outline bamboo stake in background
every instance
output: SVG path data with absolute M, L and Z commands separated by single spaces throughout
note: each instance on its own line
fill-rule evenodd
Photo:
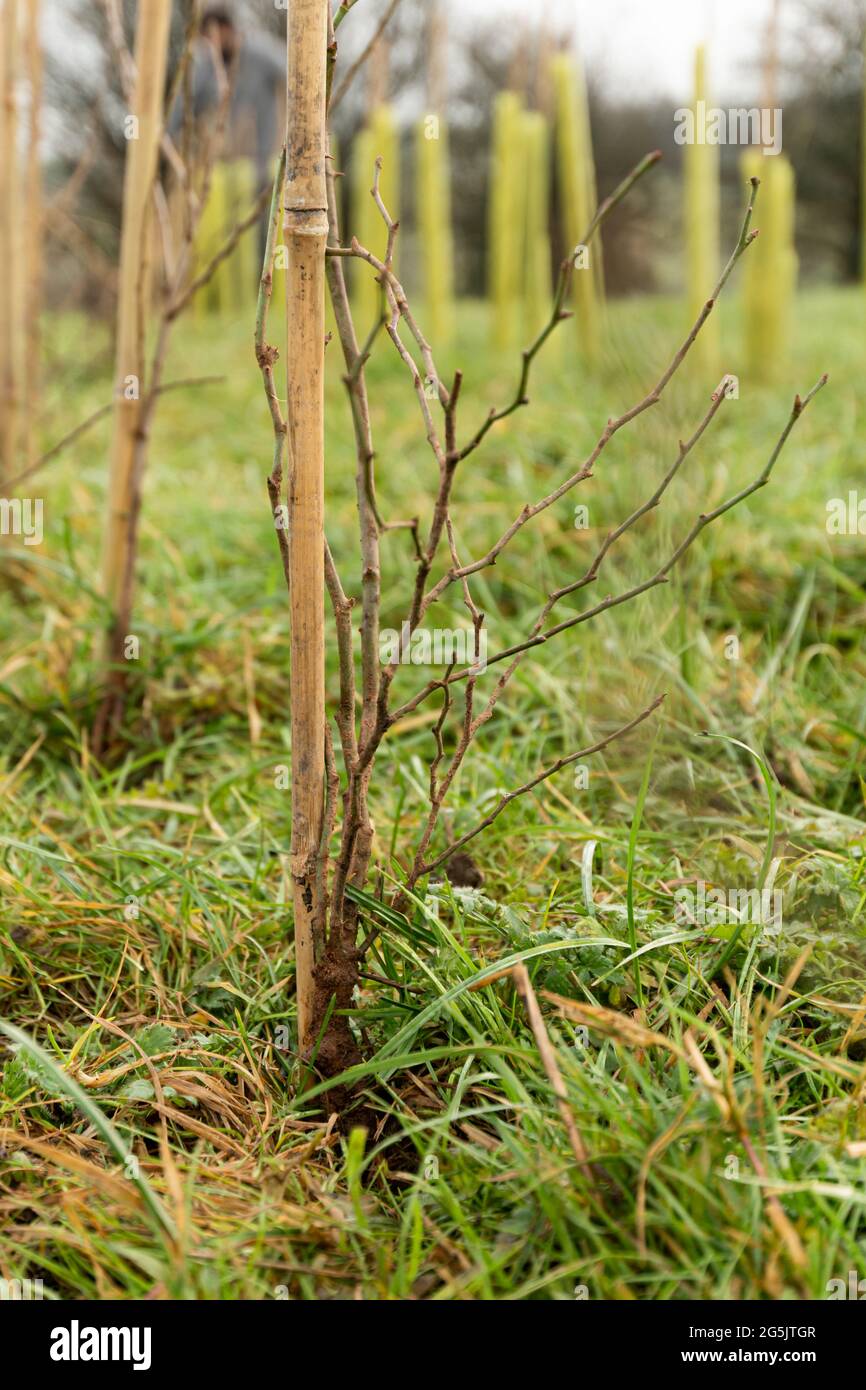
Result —
M 43 62 L 39 30 L 40 0 L 27 0 L 26 27 L 26 61 L 30 96 L 25 190 L 26 210 L 26 271 L 24 292 L 25 296 L 25 457 L 29 460 L 34 456 L 33 431 L 40 389 L 42 282 L 42 247 L 43 225 L 40 154 L 41 116 L 43 89 Z
M 861 217 L 861 277 L 866 285 L 866 80 L 864 80 L 862 96 L 861 153 L 861 174 L 860 195 Z M 866 74 L 866 32 L 864 32 L 863 61 L 864 74 Z
M 798 266 L 795 244 L 795 182 L 793 168 L 785 155 L 748 151 L 742 159 L 744 177 L 759 177 L 763 182 L 761 225 L 761 235 L 756 246 L 757 255 L 747 264 L 743 288 L 746 364 L 750 374 L 767 381 L 777 374 L 789 351 L 794 325 L 793 305 L 797 282 Z M 769 112 L 777 109 L 780 56 L 779 0 L 774 0 L 767 27 L 762 78 L 762 104 Z
M 18 29 L 17 0 L 4 0 L 0 30 L 0 174 L 0 476 L 14 475 L 19 439 L 19 395 L 21 384 L 19 353 L 20 302 L 18 265 L 20 200 L 20 188 L 17 153 L 17 118 L 15 85 L 17 69 Z
M 171 0 L 149 0 L 138 7 L 135 53 L 137 75 L 132 109 L 127 118 L 128 147 L 125 164 L 116 347 L 115 407 L 109 482 L 108 509 L 104 541 L 102 572 L 103 589 L 109 601 L 114 626 L 121 616 L 125 558 L 132 543 L 135 448 L 144 386 L 144 354 L 150 279 L 150 201 L 162 131 L 167 48 L 171 14 Z
M 287 153 L 283 232 L 287 251 L 287 345 L 288 511 L 291 632 L 292 867 L 299 1048 L 303 1056 L 315 1043 L 314 967 L 321 922 L 317 865 L 322 830 L 325 780 L 324 599 L 324 330 L 325 252 L 328 230 L 326 174 L 326 65 L 328 0 L 291 0 L 288 23 L 287 110 Z

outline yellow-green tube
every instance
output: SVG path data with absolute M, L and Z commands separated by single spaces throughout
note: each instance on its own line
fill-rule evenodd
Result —
M 542 113 L 533 111 L 523 113 L 523 156 L 525 172 L 525 237 L 523 263 L 524 271 L 523 297 L 524 301 L 523 324 L 524 336 L 528 341 L 534 338 L 549 319 L 552 305 L 551 253 L 549 231 L 549 139 L 547 123 Z
M 450 169 L 448 134 L 444 119 L 435 115 L 426 115 L 419 124 L 416 139 L 417 211 L 419 239 L 419 256 L 424 295 L 424 332 L 433 345 L 447 346 L 451 339 L 454 325 L 453 240 L 451 220 Z
M 521 261 L 525 231 L 525 184 L 523 162 L 524 145 L 521 100 L 515 92 L 505 91 L 496 96 L 493 117 L 493 145 L 488 214 L 488 296 L 491 303 L 494 345 L 501 350 L 513 348 L 517 343 L 522 284 Z
M 696 51 L 694 73 L 694 139 L 684 147 L 685 193 L 685 224 L 688 312 L 692 322 L 715 288 L 719 272 L 719 146 L 705 143 L 706 125 L 704 117 L 707 103 L 706 54 L 701 45 Z M 718 306 L 703 326 L 694 348 L 695 359 L 708 374 L 713 375 L 720 370 Z
M 753 224 L 760 233 L 743 258 L 743 309 L 746 360 L 748 372 L 757 379 L 769 380 L 776 375 L 787 354 L 793 323 L 793 306 L 798 270 L 794 239 L 795 209 L 795 186 L 792 166 L 784 155 L 769 156 L 750 151 L 742 160 L 744 181 L 756 175 L 761 181 Z
M 597 194 L 587 96 L 582 66 L 573 55 L 562 53 L 553 58 L 551 69 L 555 97 L 557 173 L 563 237 L 570 254 L 580 245 L 596 208 Z M 587 360 L 597 359 L 601 346 L 604 306 L 603 258 L 600 237 L 596 235 L 590 247 L 578 257 L 572 279 L 572 301 L 580 351 Z
M 357 137 L 353 154 L 351 232 L 361 244 L 383 260 L 387 244 L 387 228 L 371 194 L 374 183 L 376 158 L 383 158 L 379 186 L 383 201 L 392 219 L 399 220 L 399 137 L 392 109 L 384 104 L 373 112 L 369 125 Z M 352 306 L 359 340 L 363 341 L 375 321 L 381 293 L 375 279 L 375 270 L 368 264 L 356 260 L 352 268 Z

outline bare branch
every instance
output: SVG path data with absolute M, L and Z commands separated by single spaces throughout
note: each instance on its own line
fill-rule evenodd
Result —
M 476 449 L 494 425 L 528 403 L 527 393 L 532 365 L 536 356 L 559 323 L 571 316 L 564 306 L 573 274 L 578 249 L 587 246 L 612 211 L 621 203 L 641 177 L 661 159 L 661 152 L 656 150 L 643 158 L 599 206 L 581 241 L 561 265 L 550 318 L 531 345 L 523 351 L 521 372 L 515 394 L 510 404 L 500 409 L 492 408 L 486 419 L 459 454 L 461 461 Z
M 510 658 L 518 653 L 543 644 L 560 633 L 592 619 L 600 613 L 616 607 L 665 582 L 670 572 L 704 529 L 719 517 L 751 495 L 766 484 L 783 447 L 802 412 L 829 379 L 825 373 L 805 397 L 796 396 L 789 418 L 761 474 L 752 482 L 714 509 L 699 516 L 687 534 L 662 566 L 653 576 L 615 596 L 609 596 L 594 606 L 523 642 L 501 651 L 488 658 L 488 666 Z M 449 678 L 455 681 L 471 678 L 474 668 L 468 667 Z M 394 717 L 399 717 L 407 711 L 399 711 Z
M 119 0 L 102 0 L 102 7 L 105 17 L 110 44 L 114 55 L 123 96 L 128 106 L 132 104 L 136 80 L 136 66 L 124 36 Z
M 609 419 L 593 450 L 577 471 L 537 503 L 525 506 L 517 518 L 482 559 L 450 570 L 425 594 L 426 579 L 432 567 L 447 515 L 453 478 L 460 455 L 453 448 L 443 455 L 440 451 L 440 481 L 428 543 L 419 566 L 408 623 L 402 629 L 409 637 L 433 602 L 439 599 L 451 584 L 495 563 L 500 553 L 523 526 L 592 474 L 593 465 L 616 432 L 659 400 L 665 388 L 681 366 L 737 262 L 757 233 L 749 230 L 759 183 L 753 178 L 737 242 L 715 288 L 680 347 L 652 390 L 637 404 L 615 419 Z M 398 665 L 394 662 L 384 671 L 380 687 L 379 714 L 375 734 L 379 741 L 391 724 L 414 710 L 443 683 L 439 679 L 431 682 L 395 712 L 388 712 L 388 696 Z M 586 235 L 600 227 L 606 212 L 625 196 L 642 172 L 656 162 L 657 156 L 647 156 L 598 210 Z M 535 627 L 531 638 L 502 654 L 498 659 L 512 657 L 547 639 Z M 440 388 L 447 426 L 454 434 L 454 406 L 444 388 Z M 363 253 L 377 268 L 396 300 L 391 273 L 385 264 Z M 720 395 L 689 444 L 689 450 L 699 439 L 722 401 Z M 500 682 L 490 698 L 494 705 L 513 672 L 513 667 Z M 360 748 L 362 765 L 376 752 L 369 741 Z M 468 679 L 468 670 L 450 675 L 449 680 Z M 555 308 L 547 332 L 559 322 Z M 419 371 L 410 358 L 414 382 Z M 627 595 L 634 598 L 650 583 Z M 537 351 L 544 339 L 543 333 L 533 351 Z M 682 462 L 681 458 L 673 469 L 674 475 Z M 489 719 L 492 706 L 482 716 Z M 431 371 L 436 374 L 431 354 Z M 382 215 L 390 222 L 386 209 Z
M 100 407 L 32 463 L 17 475 L 3 482 L 3 488 L 12 488 L 31 476 L 52 460 L 71 444 L 114 410 L 114 403 L 110 402 Z M 224 376 L 215 375 L 193 378 L 186 378 L 162 384 L 157 389 L 157 396 L 180 389 L 218 384 L 225 380 Z
M 425 598 L 424 610 L 439 598 L 446 588 L 457 579 L 485 568 L 494 563 L 513 537 L 524 525 L 563 497 L 574 487 L 589 477 L 598 458 L 617 432 L 659 402 L 667 386 L 684 361 L 714 306 L 735 265 L 757 234 L 749 229 L 759 182 L 753 178 L 747 207 L 738 240 L 711 298 L 707 300 L 696 320 L 655 385 L 642 400 L 619 416 L 608 420 L 593 449 L 578 469 L 560 485 L 533 505 L 527 505 L 486 554 L 459 572 L 452 571 L 445 575 Z
M 390 4 L 383 14 L 372 36 L 359 56 L 351 66 L 331 99 L 331 110 L 337 106 L 361 69 L 367 62 L 376 47 L 401 0 L 390 0 Z M 352 0 L 350 5 L 342 4 L 334 20 L 334 28 L 336 29 L 357 0 Z
M 525 794 L 566 766 L 600 751 L 614 741 L 625 735 L 644 721 L 660 706 L 666 696 L 661 695 L 630 721 L 603 739 L 589 746 L 561 758 L 519 787 L 505 794 L 490 813 L 474 828 L 458 838 L 438 857 L 422 865 L 416 878 L 428 875 L 443 864 L 451 855 L 473 839 L 497 819 L 502 812 L 512 801 Z
M 253 205 L 244 218 L 236 224 L 223 244 L 202 271 L 175 297 L 165 311 L 169 321 L 176 319 L 183 311 L 191 300 L 211 279 L 220 265 L 231 256 L 244 233 L 257 224 L 270 195 L 269 191 L 266 187 L 261 192 Z

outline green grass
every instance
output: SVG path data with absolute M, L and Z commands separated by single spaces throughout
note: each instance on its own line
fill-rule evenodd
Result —
M 224 384 L 175 392 L 162 400 L 147 483 L 135 632 L 142 640 L 123 762 L 106 770 L 92 759 L 86 735 L 97 698 L 92 657 L 105 619 L 96 591 L 108 430 L 104 423 L 46 467 L 32 493 L 45 499 L 46 540 L 38 549 L 5 539 L 0 616 L 0 980 L 2 1017 L 38 1042 L 43 1055 L 8 1051 L 0 1085 L 0 1275 L 40 1278 L 55 1297 L 626 1299 L 824 1297 L 828 1279 L 866 1270 L 864 939 L 864 538 L 828 538 L 824 507 L 862 478 L 866 313 L 857 291 L 826 290 L 801 297 L 797 337 L 771 385 L 741 383 L 659 507 L 610 553 L 592 595 L 595 600 L 655 571 L 694 517 L 759 473 L 798 392 L 828 369 L 832 379 L 799 424 L 769 485 L 702 535 L 671 583 L 530 655 L 464 769 L 452 805 L 457 835 L 481 820 L 499 791 L 616 727 L 664 690 L 662 713 L 591 761 L 585 790 L 569 768 L 511 807 L 472 847 L 485 879 L 478 891 L 431 888 L 405 923 L 379 914 L 372 885 L 362 913 L 381 928 L 370 962 L 363 1000 L 364 1083 L 382 1124 L 365 1139 L 341 1136 L 311 1096 L 295 1096 L 292 926 L 287 901 L 288 794 L 275 786 L 274 767 L 288 761 L 287 605 L 264 487 L 271 437 L 247 323 L 194 321 L 181 326 L 169 377 L 224 374 Z M 613 305 L 606 362 L 589 378 L 574 359 L 567 325 L 540 364 L 530 407 L 496 430 L 458 476 L 455 522 L 462 556 L 479 555 L 519 510 L 583 457 L 602 424 L 647 391 L 684 326 L 677 303 L 639 300 Z M 583 568 L 606 531 L 651 491 L 716 387 L 689 367 L 656 408 L 616 437 L 581 491 L 549 509 L 475 585 L 496 648 L 520 639 L 544 594 Z M 435 473 L 415 405 L 389 343 L 382 341 L 370 369 L 381 511 L 387 516 L 427 515 Z M 378 869 L 397 874 L 421 826 L 434 715 L 421 713 L 385 743 L 374 800 Z M 45 448 L 110 396 L 110 342 L 90 325 L 68 319 L 52 325 L 43 428 Z M 348 591 L 357 592 L 352 437 L 333 344 L 329 388 L 328 531 Z M 677 919 L 674 894 L 686 882 L 756 888 L 764 875 L 784 896 L 782 924 L 704 929 Z M 449 367 L 466 366 L 461 435 L 507 397 L 516 365 L 487 352 L 482 309 L 467 305 Z M 503 961 L 526 959 L 593 1171 L 579 1169 L 520 998 L 507 977 L 473 988 Z M 396 531 L 383 541 L 383 624 L 400 626 L 410 570 L 408 535 Z M 724 368 L 738 373 L 736 291 L 723 312 Z M 774 835 L 761 765 L 732 738 L 759 752 L 771 781 Z M 588 504 L 590 530 L 573 528 L 574 502 Z M 397 698 L 412 691 L 412 668 L 398 677 Z M 655 740 L 645 801 L 640 785 Z

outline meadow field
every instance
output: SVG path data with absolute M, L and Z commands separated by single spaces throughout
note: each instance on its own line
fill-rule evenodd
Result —
M 247 1299 L 826 1299 L 829 1282 L 862 1267 L 866 1222 L 865 798 L 866 572 L 863 534 L 828 535 L 828 503 L 863 487 L 866 302 L 861 288 L 804 290 L 786 358 L 759 384 L 741 368 L 738 283 L 721 306 L 723 367 L 740 381 L 662 501 L 609 552 L 588 604 L 655 573 L 697 517 L 761 473 L 795 397 L 830 375 L 781 454 L 770 483 L 703 533 L 667 583 L 530 653 L 460 774 L 449 824 L 458 837 L 538 768 L 604 737 L 662 693 L 662 708 L 630 735 L 515 801 L 471 846 L 473 887 L 434 880 L 398 915 L 373 890 L 358 896 L 373 948 L 363 967 L 363 1129 L 335 1123 L 322 1088 L 297 1089 L 288 856 L 288 605 L 265 485 L 273 440 L 252 345 L 252 316 L 182 321 L 165 379 L 218 378 L 166 392 L 159 405 L 146 486 L 124 756 L 97 762 L 88 737 L 98 699 L 92 656 L 106 624 L 98 577 L 109 417 L 65 447 L 28 485 L 44 502 L 44 543 L 5 537 L 0 614 L 0 1008 L 6 1024 L 40 1040 L 42 1053 L 8 1053 L 0 1083 L 0 1266 L 6 1277 L 43 1279 L 48 1297 Z M 567 323 L 540 356 L 529 405 L 501 424 L 458 472 L 453 513 L 461 553 L 481 555 L 522 507 L 576 468 L 606 422 L 646 394 L 686 329 L 681 301 L 647 297 L 612 301 L 603 361 L 582 367 Z M 583 570 L 607 532 L 654 490 L 719 385 L 690 361 L 655 408 L 616 435 L 588 482 L 550 508 L 476 584 L 494 650 L 519 640 L 543 596 Z M 428 516 L 434 467 L 401 362 L 383 337 L 368 367 L 383 517 Z M 422 707 L 387 735 L 373 794 L 375 886 L 400 877 L 421 822 L 437 710 Z M 45 342 L 43 450 L 112 398 L 112 336 L 83 317 L 55 316 Z M 327 349 L 326 529 L 333 553 L 357 573 L 353 436 L 335 343 Z M 467 431 L 513 391 L 517 361 L 490 350 L 485 305 L 464 302 L 446 367 L 466 369 L 460 416 Z M 773 919 L 703 923 L 682 909 L 696 885 L 779 894 Z M 401 625 L 412 559 L 409 534 L 398 529 L 382 538 L 382 624 Z M 558 1097 L 507 965 L 526 962 L 566 1094 Z M 576 1165 L 569 1125 L 576 1125 L 590 1162 Z M 336 651 L 328 647 L 329 701 L 336 701 Z M 418 670 L 400 671 L 397 690 L 411 694 Z

